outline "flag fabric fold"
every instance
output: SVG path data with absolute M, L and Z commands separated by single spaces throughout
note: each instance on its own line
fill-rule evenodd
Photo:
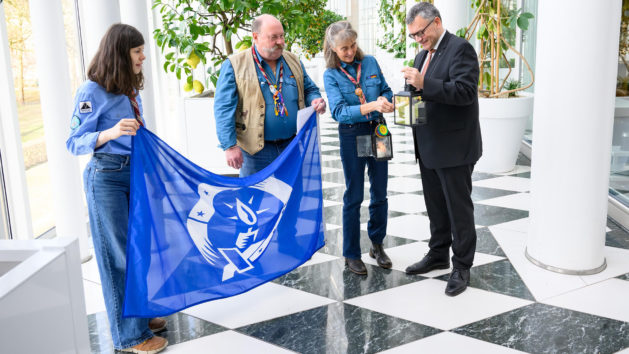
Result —
M 123 317 L 154 317 L 165 316 L 200 303 L 239 294 L 287 273 L 307 261 L 324 243 L 324 232 L 320 160 L 316 114 L 312 114 L 287 148 L 273 163 L 259 173 L 243 178 L 236 178 L 217 175 L 196 166 L 146 129 L 140 128 L 134 138 L 131 159 L 131 187 L 127 250 L 126 286 Z

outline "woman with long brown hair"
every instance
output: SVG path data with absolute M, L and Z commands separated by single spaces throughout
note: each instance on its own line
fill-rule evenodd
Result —
M 75 155 L 91 153 L 92 157 L 84 172 L 84 187 L 88 205 L 91 232 L 114 348 L 126 352 L 153 354 L 162 350 L 169 344 L 164 338 L 156 336 L 152 333 L 165 329 L 166 323 L 164 319 L 122 318 L 125 283 L 127 231 L 130 185 L 130 158 L 132 137 L 143 123 L 141 99 L 138 92 L 143 88 L 142 64 L 144 59 L 144 40 L 140 32 L 132 26 L 116 23 L 108 29 L 100 44 L 99 48 L 88 69 L 88 80 L 79 87 L 75 99 L 75 108 L 70 123 L 71 132 L 66 144 L 68 150 Z

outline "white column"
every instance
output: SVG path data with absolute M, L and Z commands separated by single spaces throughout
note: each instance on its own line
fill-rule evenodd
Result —
M 555 0 L 539 4 L 537 33 L 553 34 L 537 36 L 537 60 L 533 131 L 530 225 L 526 254 L 532 262 L 547 269 L 567 274 L 592 274 L 605 269 L 604 249 L 614 105 L 614 92 L 617 66 L 621 0 L 597 2 L 596 11 L 592 11 L 591 1 Z M 582 26 L 588 23 L 587 30 Z
M 2 163 L 4 167 L 5 179 L 5 184 L 8 200 L 12 237 L 18 239 L 29 239 L 33 237 L 29 200 L 27 190 L 24 164 L 17 113 L 16 99 L 15 95 L 8 42 L 8 35 L 5 18 L 4 5 L 0 3 L 0 51 L 0 150 L 2 154 Z
M 434 0 L 434 4 L 440 12 L 445 29 L 454 35 L 460 29 L 469 25 L 468 12 L 470 8 L 469 0 Z
M 154 88 L 155 84 L 153 78 L 153 61 L 150 55 L 153 53 L 152 46 L 153 41 L 152 33 L 149 29 L 148 12 L 149 3 L 145 0 L 127 0 L 120 3 L 121 18 L 122 22 L 135 27 L 142 33 L 145 43 L 145 52 L 146 58 L 143 65 L 144 85 L 144 89 L 141 93 L 143 105 L 143 113 L 146 120 L 147 128 L 157 133 L 157 125 L 155 92 Z
M 97 50 L 101 40 L 107 30 L 112 24 L 120 22 L 120 9 L 118 0 L 81 0 L 80 5 L 80 12 L 84 52 L 85 56 L 85 66 L 87 70 L 91 61 Z
M 57 237 L 79 237 L 81 258 L 86 259 L 89 255 L 87 244 L 86 210 L 84 206 L 81 191 L 82 182 L 77 172 L 79 168 L 77 160 L 66 150 L 65 144 L 69 131 L 69 125 L 72 113 L 72 97 L 65 38 L 62 8 L 60 1 L 38 0 L 30 0 L 30 11 L 38 73 L 41 103 L 47 153 L 52 185 L 51 192 L 53 196 L 53 209 L 55 216 Z

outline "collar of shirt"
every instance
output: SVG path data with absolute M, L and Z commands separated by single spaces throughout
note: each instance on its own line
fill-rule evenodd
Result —
M 340 63 L 341 67 L 350 73 L 355 78 L 358 65 L 359 63 L 360 65 L 361 61 L 355 60 L 351 63 L 347 63 L 342 61 Z
M 444 29 L 441 36 L 439 38 L 434 48 L 432 48 L 436 51 L 438 48 L 440 44 L 446 33 L 446 30 Z

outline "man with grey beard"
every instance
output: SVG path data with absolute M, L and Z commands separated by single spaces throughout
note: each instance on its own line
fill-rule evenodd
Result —
M 279 20 L 271 15 L 260 15 L 252 24 L 253 47 L 229 57 L 222 65 L 216 88 L 214 107 L 217 134 L 221 147 L 225 152 L 227 162 L 230 167 L 240 170 L 240 177 L 250 176 L 268 166 L 289 144 L 296 134 L 296 123 L 297 111 L 311 104 L 320 115 L 326 111 L 326 103 L 321 97 L 319 89 L 309 77 L 297 55 L 284 51 L 284 30 Z

